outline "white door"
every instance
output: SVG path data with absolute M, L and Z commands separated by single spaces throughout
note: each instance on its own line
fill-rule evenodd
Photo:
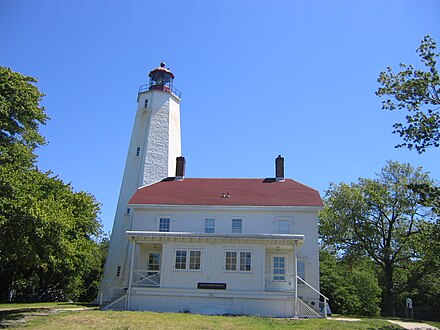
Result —
M 287 267 L 287 255 L 277 254 L 276 255 L 272 255 L 272 264 L 271 262 L 272 270 L 271 268 L 272 280 L 274 282 L 285 282 L 287 273 L 286 271 Z
M 283 291 L 288 292 L 292 291 L 290 280 L 290 278 L 287 272 L 287 268 L 288 254 L 271 254 L 270 260 L 271 264 L 271 272 L 268 283 L 266 281 L 266 291 Z

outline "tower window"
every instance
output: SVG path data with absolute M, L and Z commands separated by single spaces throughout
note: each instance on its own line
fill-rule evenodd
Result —
M 146 99 L 144 104 L 144 108 L 147 108 L 148 106 L 148 99 Z
M 130 214 L 130 210 L 131 212 L 130 208 L 127 208 L 126 214 L 128 214 L 126 215 Z
M 117 266 L 116 276 L 119 277 L 121 273 L 121 266 Z
M 137 147 L 136 152 L 136 156 L 139 156 L 140 154 L 140 147 Z

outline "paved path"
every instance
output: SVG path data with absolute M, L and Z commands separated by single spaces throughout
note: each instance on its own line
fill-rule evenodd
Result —
M 391 323 L 396 324 L 404 328 L 404 329 L 415 330 L 439 330 L 438 328 L 425 323 L 411 322 L 403 321 L 391 320 L 387 320 Z

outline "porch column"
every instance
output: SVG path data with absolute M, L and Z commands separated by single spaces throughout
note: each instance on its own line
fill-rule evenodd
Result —
M 293 273 L 294 281 L 293 279 L 294 286 L 294 316 L 297 317 L 298 317 L 298 294 L 297 290 L 298 290 L 297 271 L 297 240 L 294 240 L 293 262 L 294 274 Z
M 133 279 L 133 278 L 134 258 L 136 246 L 136 239 L 134 238 L 132 238 L 132 244 L 131 257 L 129 275 L 129 282 L 127 294 L 127 310 L 130 310 L 131 306 L 132 285 Z

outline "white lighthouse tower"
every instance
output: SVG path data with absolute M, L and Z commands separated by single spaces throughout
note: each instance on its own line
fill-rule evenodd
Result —
M 130 262 L 127 258 L 129 244 L 126 231 L 130 229 L 131 221 L 131 213 L 127 203 L 137 189 L 175 175 L 176 163 L 176 158 L 181 156 L 180 103 L 180 92 L 173 87 L 174 74 L 162 62 L 159 67 L 149 73 L 149 84 L 140 87 L 137 100 L 138 104 L 123 177 L 111 237 L 109 249 L 100 290 L 102 295 L 101 299 L 109 300 L 121 293 L 114 292 L 114 284 L 119 284 L 122 288 L 127 280 L 128 267 Z

